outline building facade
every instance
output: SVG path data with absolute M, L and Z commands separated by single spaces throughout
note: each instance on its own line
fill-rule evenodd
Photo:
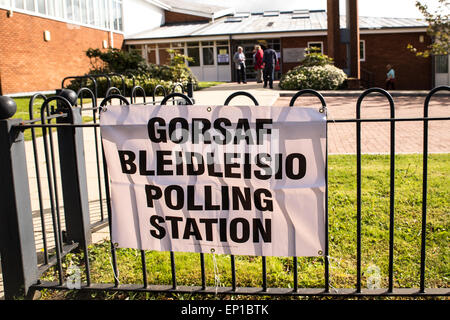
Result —
M 24 95 L 36 92 L 52 92 L 61 85 L 63 77 L 87 74 L 91 66 L 85 51 L 90 48 L 119 48 L 138 51 L 149 63 L 166 64 L 171 59 L 166 49 L 173 48 L 195 60 L 187 63 L 200 81 L 234 81 L 235 73 L 232 57 L 238 46 L 243 46 L 247 59 L 247 79 L 254 79 L 256 73 L 253 67 L 252 51 L 255 44 L 259 43 L 273 47 L 278 55 L 280 64 L 275 76 L 278 80 L 282 74 L 300 64 L 306 48 L 315 47 L 328 55 L 327 14 L 324 10 L 297 10 L 286 12 L 273 11 L 259 12 L 236 12 L 225 5 L 206 5 L 184 0 L 0 0 L 0 95 Z M 425 48 L 431 41 L 426 32 L 426 24 L 412 19 L 375 18 L 359 17 L 361 79 L 372 86 L 384 86 L 386 64 L 392 64 L 397 73 L 397 89 L 429 89 L 436 85 L 449 84 L 449 56 L 420 59 L 405 48 L 409 43 L 420 50 Z M 343 42 L 338 48 L 341 57 L 345 57 L 347 48 Z M 346 70 L 346 60 L 334 61 L 338 67 Z M 345 16 L 340 16 L 339 23 L 342 28 L 346 26 Z
M 61 81 L 64 77 L 82 75 L 88 72 L 90 68 L 90 62 L 85 53 L 88 48 L 122 48 L 124 38 L 122 13 L 123 0 L 0 0 L 0 94 L 7 95 L 19 94 L 24 95 L 38 91 L 43 92 L 52 92 L 61 86 Z
M 253 67 L 252 52 L 254 45 L 258 43 L 268 44 L 276 50 L 279 57 L 280 68 L 275 78 L 298 65 L 304 57 L 306 48 L 316 47 L 328 55 L 327 38 L 327 14 L 325 10 L 296 10 L 285 12 L 276 11 L 258 12 L 237 12 L 223 14 L 226 8 L 216 7 L 203 7 L 203 15 L 182 9 L 184 1 L 175 1 L 178 5 L 176 13 L 160 7 L 164 11 L 163 24 L 138 33 L 126 35 L 124 44 L 127 50 L 137 50 L 149 63 L 166 64 L 169 58 L 166 49 L 175 49 L 195 60 L 187 64 L 200 81 L 232 81 L 235 77 L 232 56 L 239 46 L 243 46 L 247 59 L 247 78 L 254 79 L 256 73 Z M 426 31 L 426 23 L 411 19 L 359 17 L 359 23 L 361 83 L 367 86 L 384 86 L 387 64 L 393 65 L 397 76 L 397 89 L 418 90 L 449 83 L 448 57 L 425 58 L 417 57 L 406 48 L 409 43 L 421 51 L 432 42 Z M 346 46 L 343 42 L 339 48 L 343 59 L 334 63 L 347 72 Z M 340 16 L 341 29 L 346 27 L 346 16 Z M 212 18 L 212 12 L 222 13 Z M 348 36 L 341 30 L 343 40 Z

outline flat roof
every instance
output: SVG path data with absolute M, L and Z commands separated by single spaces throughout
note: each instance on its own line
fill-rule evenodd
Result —
M 271 14 L 257 13 L 228 15 L 214 20 L 215 21 L 200 23 L 183 23 L 166 25 L 127 36 L 125 40 L 161 39 L 197 37 L 228 35 L 236 35 L 291 32 L 327 31 L 327 14 L 325 10 L 296 10 Z M 399 29 L 407 28 L 422 29 L 428 27 L 427 22 L 412 18 L 359 17 L 360 30 Z M 341 16 L 340 19 L 341 28 L 345 28 L 346 24 L 346 16 Z

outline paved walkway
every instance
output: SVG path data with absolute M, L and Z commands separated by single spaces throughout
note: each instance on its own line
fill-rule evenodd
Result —
M 396 153 L 423 153 L 423 122 L 396 122 L 395 127 L 395 141 Z M 328 123 L 328 136 L 329 154 L 356 154 L 356 123 Z M 390 152 L 390 123 L 362 123 L 362 153 L 377 154 Z M 448 128 L 450 121 L 429 121 L 429 153 L 445 153 L 450 152 L 450 132 Z M 344 97 L 324 97 L 327 104 L 328 120 L 347 119 L 354 119 L 356 115 L 356 105 L 357 97 Z M 404 118 L 423 117 L 423 109 L 424 97 L 406 97 L 393 97 L 395 105 L 395 118 Z M 369 96 L 363 102 L 361 108 L 361 118 L 390 118 L 390 109 L 387 100 L 380 96 Z M 429 117 L 450 117 L 450 97 L 439 96 L 430 103 Z M 307 97 L 296 101 L 296 106 L 319 106 L 317 99 Z M 274 105 L 288 105 L 291 98 L 281 98 L 277 100 Z
M 252 94 L 256 98 L 260 105 L 288 106 L 291 98 L 297 91 L 280 90 L 276 81 L 273 90 L 262 88 L 262 84 L 250 83 L 245 84 L 229 83 L 194 92 L 195 104 L 222 104 L 231 93 L 238 91 L 245 91 Z M 321 91 L 327 104 L 328 114 L 328 119 L 354 119 L 356 115 L 356 100 L 363 91 Z M 356 154 L 356 123 L 330 123 L 328 127 L 329 154 Z M 423 122 L 396 122 L 396 153 L 421 153 L 423 149 Z M 373 154 L 389 153 L 390 137 L 389 123 L 363 123 L 362 128 L 362 152 Z M 393 97 L 395 105 L 395 118 L 423 117 L 423 105 L 425 97 L 428 91 L 394 91 L 390 92 Z M 430 121 L 429 126 L 429 153 L 441 153 L 450 152 L 450 133 L 448 129 L 449 121 Z M 369 95 L 364 100 L 361 113 L 363 118 L 390 118 L 389 104 L 386 99 L 379 95 Z M 450 95 L 437 95 L 431 99 L 429 117 L 450 117 Z M 319 108 L 320 104 L 317 98 L 310 96 L 304 96 L 296 101 L 295 106 L 315 106 Z M 230 104 L 239 105 L 253 103 L 248 97 L 236 97 Z
M 297 91 L 282 91 L 278 89 L 278 83 L 273 84 L 275 89 L 265 89 L 259 84 L 250 82 L 246 84 L 228 83 L 194 92 L 195 103 L 199 105 L 222 105 L 228 96 L 237 91 L 244 91 L 252 94 L 261 106 L 288 106 L 291 96 Z M 101 204 L 99 200 L 94 137 L 94 128 L 85 128 L 84 133 L 86 162 L 91 219 L 91 223 L 99 221 L 101 205 L 106 218 L 106 209 L 104 200 Z M 330 123 L 328 126 L 329 154 L 354 154 L 356 150 L 356 125 L 352 123 Z M 396 127 L 396 152 L 401 153 L 422 153 L 423 124 L 419 122 L 397 122 Z M 329 119 L 344 119 L 355 118 L 357 97 L 362 91 L 345 92 L 323 92 L 327 105 Z M 362 153 L 389 153 L 389 123 L 364 123 L 362 134 Z M 37 249 L 38 253 L 42 252 L 43 244 L 36 175 L 31 140 L 26 145 L 29 180 Z M 427 92 L 393 92 L 396 117 L 422 117 L 424 97 Z M 450 122 L 440 121 L 430 121 L 429 151 L 435 153 L 450 153 L 450 131 L 448 127 Z M 43 139 L 38 137 L 39 163 L 41 178 L 46 233 L 48 237 L 48 247 L 54 247 L 53 231 L 51 218 L 45 166 L 45 158 L 43 154 Z M 384 118 L 389 116 L 389 107 L 386 99 L 380 96 L 369 96 L 364 102 L 362 108 L 362 117 L 367 118 Z M 450 96 L 441 96 L 434 97 L 430 106 L 430 116 L 442 117 L 450 115 Z M 320 107 L 317 98 L 306 96 L 296 101 L 296 106 Z M 94 242 L 109 238 L 109 232 L 108 227 L 97 229 L 93 235 Z M 230 105 L 247 105 L 253 103 L 246 97 L 237 97 L 231 101 Z M 61 222 L 64 227 L 63 201 L 60 199 Z M 0 271 L 0 299 L 2 295 L 2 284 Z M 61 197 L 61 185 L 58 189 Z M 105 194 L 104 187 L 101 194 Z M 58 159 L 56 154 L 56 164 Z

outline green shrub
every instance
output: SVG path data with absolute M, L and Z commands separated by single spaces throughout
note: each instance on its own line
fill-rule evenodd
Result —
M 299 66 L 291 70 L 282 76 L 279 84 L 282 89 L 291 90 L 309 89 L 322 90 L 334 90 L 340 88 L 347 78 L 346 74 L 340 69 L 332 65 L 325 65 L 323 66 L 313 66 L 309 67 Z
M 164 80 L 153 78 L 147 78 L 143 76 L 139 76 L 135 78 L 135 85 L 142 87 L 145 91 L 146 96 L 148 102 L 153 94 L 154 90 L 157 85 L 162 85 L 165 89 L 167 93 L 171 93 L 174 87 L 177 82 L 169 80 Z M 123 85 L 121 79 L 118 77 L 111 77 L 111 86 L 119 89 L 121 94 L 127 97 L 130 97 L 132 91 L 133 85 L 133 80 L 129 78 L 125 79 L 125 92 L 123 92 Z M 107 81 L 104 77 L 96 79 L 98 91 L 98 97 L 101 98 L 105 97 L 107 89 Z M 67 87 L 73 90 L 77 91 L 80 87 L 80 81 L 72 81 Z M 86 84 L 82 85 L 93 89 L 92 83 L 89 79 Z M 136 93 L 136 97 L 142 97 L 142 92 L 138 90 Z M 186 88 L 188 83 L 187 79 L 186 81 L 180 83 Z M 162 89 L 155 93 L 159 96 L 163 94 Z M 176 89 L 177 92 L 181 92 L 181 90 L 178 86 Z M 116 90 L 111 93 L 118 93 Z M 85 97 L 89 97 L 86 94 Z
M 192 59 L 173 50 L 166 50 L 170 53 L 171 59 L 169 65 L 161 65 L 149 64 L 136 52 L 129 52 L 111 48 L 106 51 L 102 51 L 98 49 L 87 49 L 86 54 L 90 59 L 91 69 L 88 75 L 93 75 L 117 73 L 125 76 L 130 73 L 135 76 L 135 84 L 144 88 L 147 96 L 151 96 L 156 85 L 162 85 L 169 94 L 172 91 L 175 83 L 181 83 L 185 88 L 189 82 L 193 82 L 194 90 L 198 90 L 198 81 L 191 71 L 186 65 L 185 60 L 189 61 Z M 125 78 L 126 93 L 123 89 L 122 81 L 120 77 L 115 76 L 111 78 L 111 85 L 121 90 L 121 95 L 130 96 L 133 85 L 132 78 Z M 104 97 L 107 89 L 107 81 L 104 77 L 96 79 L 99 97 Z M 82 83 L 81 80 L 74 80 L 67 87 L 76 91 L 82 86 L 93 88 L 91 81 L 88 80 L 87 83 Z M 140 91 L 136 95 L 141 96 Z M 161 94 L 160 90 L 157 94 Z
M 110 48 L 106 51 L 102 51 L 99 49 L 93 49 L 91 48 L 86 51 L 86 56 L 90 58 L 91 69 L 89 74 L 103 74 L 114 73 L 125 74 L 128 72 L 138 75 L 148 74 L 151 70 L 143 57 L 134 51 L 130 52 L 121 50 L 114 48 Z
M 300 65 L 289 71 L 281 77 L 279 85 L 281 89 L 290 90 L 310 89 L 321 90 L 334 90 L 342 87 L 347 77 L 343 71 L 333 65 L 333 59 L 321 53 L 311 51 L 306 54 L 305 58 Z
M 312 50 L 315 48 L 307 50 L 306 49 L 307 53 L 305 54 L 305 58 L 301 63 L 301 65 L 305 67 L 318 66 L 333 65 L 334 63 L 333 59 L 315 50 Z

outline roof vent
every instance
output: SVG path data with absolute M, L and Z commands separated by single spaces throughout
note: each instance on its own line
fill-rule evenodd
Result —
M 292 19 L 300 19 L 309 18 L 310 16 L 310 11 L 306 9 L 301 9 L 303 10 L 294 10 L 292 15 Z
M 263 15 L 264 17 L 273 16 L 279 16 L 280 12 L 281 11 L 275 10 L 273 11 L 264 11 Z
M 242 18 L 240 17 L 227 17 L 227 20 L 226 18 L 225 23 L 241 22 L 242 22 Z
M 272 27 L 274 23 L 275 22 L 270 21 L 272 22 L 268 22 L 267 25 L 267 27 Z
M 249 12 L 236 12 L 234 15 L 234 17 L 239 18 L 247 18 L 249 17 L 251 13 Z

